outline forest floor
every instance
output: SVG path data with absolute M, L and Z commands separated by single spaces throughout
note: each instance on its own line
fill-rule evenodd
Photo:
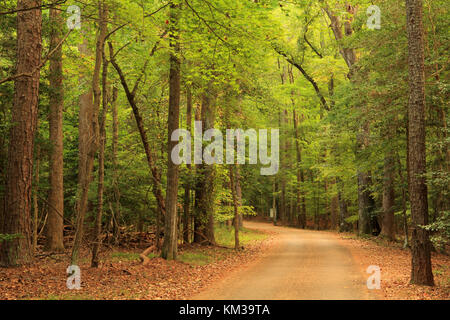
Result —
M 386 242 L 377 238 L 361 239 L 352 234 L 340 234 L 329 231 L 315 231 L 273 226 L 267 223 L 247 222 L 241 236 L 245 249 L 239 252 L 221 247 L 181 246 L 179 261 L 165 261 L 153 253 L 149 255 L 149 263 L 143 266 L 138 259 L 143 248 L 129 249 L 110 248 L 102 252 L 100 268 L 91 268 L 88 249 L 83 252 L 80 264 L 81 274 L 81 290 L 69 290 L 66 286 L 66 270 L 69 264 L 70 250 L 63 254 L 39 257 L 34 264 L 23 267 L 0 270 L 0 299 L 49 299 L 53 300 L 130 299 L 287 299 L 450 299 L 450 256 L 433 253 L 433 269 L 436 287 L 426 287 L 409 284 L 410 268 L 410 252 L 401 248 L 400 244 Z M 368 265 L 378 265 L 381 270 L 381 290 L 368 290 L 366 286 Z M 233 239 L 233 230 L 222 227 L 217 230 L 216 240 L 221 244 L 231 246 Z
M 432 254 L 432 266 L 435 284 L 433 287 L 414 285 L 410 284 L 411 260 L 411 254 L 409 249 L 403 249 L 401 243 L 395 242 L 390 242 L 378 237 L 372 237 L 365 239 L 357 237 L 355 234 L 348 233 L 340 234 L 335 233 L 342 245 L 349 248 L 356 263 L 359 265 L 361 272 L 366 272 L 368 265 L 375 265 L 380 267 L 381 271 L 381 286 L 380 293 L 383 299 L 394 300 L 450 300 L 450 256 L 434 252 Z
M 90 268 L 90 253 L 87 249 L 82 252 L 79 266 L 81 270 L 81 290 L 68 290 L 66 283 L 67 278 L 66 271 L 70 261 L 70 250 L 61 255 L 44 256 L 31 265 L 22 267 L 5 269 L 0 268 L 0 300 L 36 300 L 136 300 L 143 299 L 160 300 L 185 299 L 210 284 L 220 279 L 233 270 L 256 259 L 270 248 L 272 242 L 270 234 L 255 230 L 243 229 L 240 234 L 245 249 L 237 252 L 235 250 L 222 247 L 180 246 L 179 261 L 167 261 L 160 258 L 154 253 L 149 254 L 149 263 L 143 266 L 138 258 L 143 249 L 109 249 L 101 254 L 101 263 L 99 268 Z M 221 227 L 216 235 L 216 239 L 221 245 L 230 246 L 233 238 L 233 232 L 231 228 Z

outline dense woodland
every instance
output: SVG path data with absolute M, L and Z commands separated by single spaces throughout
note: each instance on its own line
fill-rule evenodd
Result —
M 447 251 L 450 233 L 449 170 L 448 104 L 449 96 L 449 2 L 445 0 L 368 1 L 314 0 L 16 0 L 1 0 L 0 7 L 0 266 L 7 267 L 30 264 L 38 252 L 71 252 L 71 264 L 77 265 L 81 248 L 91 249 L 93 268 L 100 264 L 103 245 L 118 246 L 128 231 L 153 232 L 157 235 L 155 245 L 164 259 L 177 259 L 177 247 L 183 244 L 215 245 L 214 227 L 220 224 L 235 226 L 236 249 L 240 249 L 239 228 L 244 216 L 272 217 L 275 223 L 300 228 L 354 232 L 362 236 L 376 236 L 402 242 L 411 249 L 412 263 L 411 282 L 433 286 L 430 251 Z M 214 127 L 223 132 L 229 128 L 280 130 L 280 166 L 276 175 L 260 175 L 261 164 L 224 164 L 174 164 L 170 154 L 177 143 L 169 138 L 178 127 L 194 132 L 194 121 L 201 122 L 203 132 Z M 376 11 L 366 11 L 371 4 L 380 7 L 380 21 Z

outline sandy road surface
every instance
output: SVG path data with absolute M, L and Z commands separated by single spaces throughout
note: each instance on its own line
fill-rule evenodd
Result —
M 369 276 L 362 273 L 355 263 L 349 250 L 341 245 L 334 235 L 330 233 L 274 226 L 267 223 L 245 222 L 247 228 L 276 231 L 275 243 L 268 253 L 256 261 L 233 272 L 221 281 L 207 288 L 191 299 L 220 300 L 279 300 L 290 299 L 294 300 L 325 299 L 377 299 L 377 294 L 372 290 L 367 289 L 366 281 Z

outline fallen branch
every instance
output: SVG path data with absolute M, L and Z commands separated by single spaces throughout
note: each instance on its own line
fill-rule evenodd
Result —
M 139 255 L 141 261 L 144 266 L 148 264 L 150 261 L 149 257 L 148 259 L 148 254 L 152 252 L 155 248 L 155 246 L 153 245 L 149 247 Z

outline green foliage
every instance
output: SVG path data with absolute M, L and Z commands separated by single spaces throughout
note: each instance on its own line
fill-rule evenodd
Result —
M 445 252 L 446 247 L 450 242 L 450 211 L 444 211 L 440 217 L 434 222 L 424 227 L 424 228 L 432 233 L 431 240 L 436 247 L 441 249 Z

